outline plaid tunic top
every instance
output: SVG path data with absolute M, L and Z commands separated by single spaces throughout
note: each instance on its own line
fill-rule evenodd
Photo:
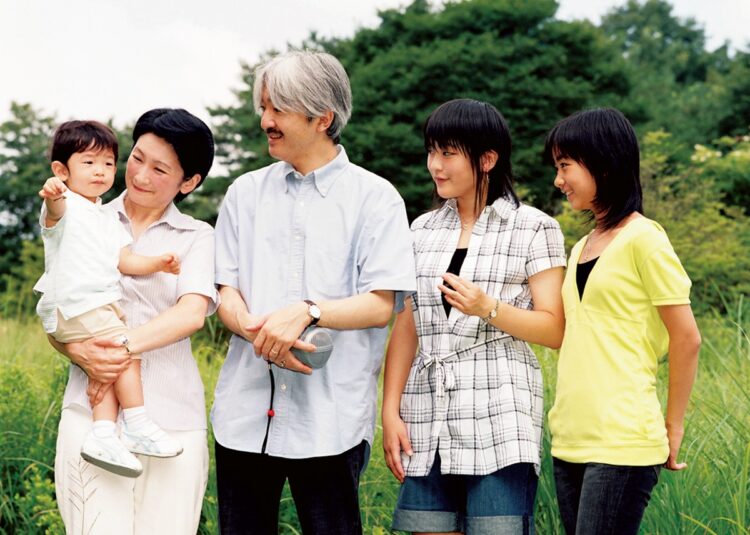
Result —
M 446 270 L 459 239 L 461 227 L 454 200 L 449 200 L 439 209 L 420 216 L 412 224 L 417 272 L 417 292 L 413 299 L 420 350 L 412 365 L 401 401 L 401 415 L 407 426 L 414 454 L 403 459 L 407 476 L 427 476 L 439 449 L 442 473 L 485 475 L 519 462 L 533 463 L 539 471 L 543 407 L 543 387 L 540 366 L 528 344 L 482 322 L 479 317 L 465 315 L 454 307 L 446 317 L 437 286 Z M 517 206 L 502 197 L 485 208 L 474 226 L 466 257 L 458 276 L 479 285 L 487 294 L 518 308 L 532 309 L 529 277 L 544 270 L 565 265 L 563 237 L 556 221 L 537 209 L 524 205 Z

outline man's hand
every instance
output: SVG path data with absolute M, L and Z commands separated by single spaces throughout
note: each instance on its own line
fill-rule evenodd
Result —
M 158 271 L 167 273 L 178 274 L 180 273 L 180 268 L 181 264 L 179 259 L 177 255 L 173 253 L 168 253 L 157 257 L 158 261 L 159 267 Z
M 312 369 L 302 363 L 289 350 L 294 347 L 304 351 L 315 351 L 315 346 L 298 340 L 300 335 L 310 322 L 310 318 L 307 312 L 307 304 L 299 302 L 276 311 L 268 315 L 254 337 L 253 343 L 256 355 L 263 358 L 279 367 L 288 369 L 292 371 L 308 374 L 312 374 Z
M 68 189 L 60 178 L 55 176 L 47 179 L 43 187 L 39 192 L 39 196 L 44 199 L 48 199 L 52 201 L 59 199 Z

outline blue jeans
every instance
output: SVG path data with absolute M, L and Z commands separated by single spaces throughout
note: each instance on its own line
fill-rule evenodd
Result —
M 364 440 L 361 444 L 339 455 L 301 459 L 289 459 L 228 449 L 215 442 L 215 450 L 220 530 L 223 535 L 245 534 L 262 535 L 277 535 L 279 505 L 284 482 L 288 479 L 302 530 L 305 535 L 362 535 L 358 497 L 359 477 L 365 465 L 368 446 Z
M 636 535 L 652 491 L 658 480 L 660 466 L 621 466 L 598 463 L 571 463 L 554 458 L 553 462 L 557 497 L 562 521 L 567 535 Z
M 392 525 L 393 529 L 416 532 L 445 532 L 460 531 L 470 535 L 525 535 L 534 533 L 533 512 L 538 479 L 532 464 L 522 463 L 512 465 L 490 474 L 481 476 L 440 474 L 440 458 L 437 453 L 431 472 L 426 477 L 407 477 L 400 490 Z

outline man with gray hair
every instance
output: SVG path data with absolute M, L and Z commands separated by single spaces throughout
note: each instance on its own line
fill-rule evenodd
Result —
M 359 477 L 365 467 L 373 438 L 377 401 L 377 383 L 391 314 L 403 308 L 403 295 L 416 289 L 412 244 L 403 201 L 391 183 L 349 162 L 339 138 L 351 114 L 351 93 L 348 75 L 337 59 L 326 53 L 295 51 L 275 57 L 255 70 L 254 103 L 267 136 L 269 153 L 280 162 L 238 177 L 227 191 L 216 225 L 216 281 L 221 294 L 220 318 L 234 334 L 218 381 L 212 415 L 215 440 L 221 533 L 277 534 L 279 503 L 284 482 L 288 480 L 304 534 L 361 534 L 358 498 Z M 331 329 L 334 350 L 325 367 L 313 370 L 295 357 L 291 350 L 311 351 L 314 347 L 297 339 L 309 325 Z

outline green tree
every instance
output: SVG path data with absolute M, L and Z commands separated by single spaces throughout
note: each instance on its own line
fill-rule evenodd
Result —
M 585 22 L 565 22 L 554 19 L 557 6 L 554 0 L 472 0 L 448 4 L 435 11 L 425 0 L 417 0 L 405 8 L 382 11 L 378 28 L 360 30 L 351 38 L 325 40 L 313 34 L 303 46 L 327 50 L 342 61 L 351 79 L 354 102 L 353 116 L 341 139 L 352 160 L 392 181 L 403 195 L 412 218 L 431 204 L 432 185 L 426 170 L 421 128 L 428 114 L 440 103 L 454 98 L 469 97 L 492 102 L 508 119 L 514 139 L 513 163 L 520 182 L 537 204 L 549 208 L 553 203 L 550 171 L 542 165 L 540 157 L 544 134 L 558 119 L 587 105 L 609 103 L 614 98 L 620 101 L 629 91 L 629 81 L 620 74 L 625 64 L 617 51 L 595 27 Z M 243 80 L 234 105 L 212 109 L 220 157 L 232 174 L 255 168 L 271 162 L 252 107 L 252 68 L 243 64 Z
M 665 0 L 650 0 L 640 3 L 636 0 L 629 0 L 626 4 L 613 10 L 602 18 L 601 29 L 619 49 L 627 63 L 626 75 L 633 80 L 633 90 L 625 106 L 629 116 L 641 133 L 663 129 L 670 132 L 687 146 L 712 139 L 719 134 L 718 123 L 725 112 L 728 95 L 725 80 L 731 64 L 726 44 L 712 52 L 706 50 L 705 32 L 693 18 L 681 19 L 672 14 L 672 5 Z
M 43 183 L 44 178 L 50 175 L 49 163 L 47 154 L 50 136 L 54 127 L 54 117 L 45 115 L 28 104 L 20 104 L 13 102 L 10 109 L 11 118 L 0 125 L 0 274 L 7 274 L 19 258 L 22 241 L 31 239 L 38 234 L 39 198 L 37 194 Z
M 722 118 L 719 124 L 719 130 L 722 135 L 735 135 L 746 134 L 750 128 L 750 52 L 738 52 L 733 60 L 730 72 L 726 79 L 728 97 Z
M 474 98 L 491 102 L 507 117 L 514 140 L 513 169 L 535 204 L 551 209 L 553 191 L 550 174 L 540 157 L 543 139 L 548 129 L 560 118 L 588 105 L 608 103 L 629 93 L 629 82 L 620 73 L 625 63 L 596 28 L 585 22 L 565 22 L 554 19 L 557 5 L 553 0 L 472 0 L 446 4 L 442 10 L 432 11 L 424 1 L 417 1 L 403 11 L 391 10 L 380 13 L 381 25 L 373 30 L 361 30 L 352 39 L 321 42 L 322 46 L 341 59 L 351 76 L 355 107 L 350 127 L 345 133 L 347 146 L 354 159 L 392 181 L 400 189 L 412 216 L 424 211 L 430 204 L 432 185 L 426 170 L 421 128 L 428 114 L 440 103 L 455 98 Z
M 675 168 L 669 163 L 671 135 L 664 132 L 654 132 L 645 136 L 641 170 L 646 214 L 660 222 L 665 228 L 676 251 L 693 282 L 691 294 L 697 312 L 706 312 L 710 307 L 723 311 L 724 303 L 730 296 L 750 293 L 750 258 L 747 253 L 750 248 L 750 220 L 740 209 L 726 205 L 722 200 L 721 173 L 728 170 L 714 164 L 723 157 L 704 147 L 697 147 L 690 160 Z M 750 171 L 750 161 L 745 157 L 741 164 Z M 730 161 L 735 156 L 727 156 Z

